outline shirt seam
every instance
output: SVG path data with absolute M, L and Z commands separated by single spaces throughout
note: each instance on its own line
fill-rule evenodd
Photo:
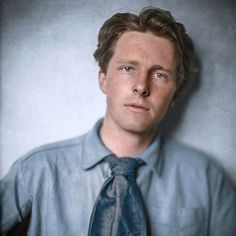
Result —
M 27 155 L 26 156 L 24 159 L 24 161 L 28 160 L 30 158 L 34 155 L 47 151 L 49 151 L 57 149 L 57 150 L 59 149 L 68 148 L 76 146 L 78 146 L 82 143 L 82 139 L 79 143 L 75 144 L 70 144 L 60 147 L 61 146 L 51 147 L 44 147 L 44 146 L 37 148 L 40 150 L 36 150 L 38 149 L 32 151 L 32 152 Z
M 21 162 L 20 168 L 20 172 L 22 176 L 23 184 L 23 190 L 29 197 L 32 202 L 33 198 L 32 194 L 26 186 L 25 182 L 25 178 L 23 168 L 23 164 L 25 163 Z
M 12 222 L 10 221 L 16 217 L 20 217 L 21 221 L 22 219 L 21 215 L 18 211 L 17 214 L 12 215 L 10 218 L 11 219 L 9 219 L 1 225 L 4 226 L 8 224 L 8 222 Z M 21 209 L 22 208 L 26 205 L 27 205 L 28 202 L 26 202 L 22 205 Z

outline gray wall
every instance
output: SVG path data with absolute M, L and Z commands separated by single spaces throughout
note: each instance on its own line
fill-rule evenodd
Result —
M 98 89 L 97 76 L 98 69 L 92 55 L 96 45 L 96 39 L 99 28 L 104 20 L 117 11 L 136 11 L 147 5 L 153 5 L 168 9 L 175 15 L 177 19 L 185 24 L 188 31 L 194 40 L 201 70 L 192 90 L 191 96 L 181 106 L 177 105 L 177 109 L 173 110 L 168 117 L 166 126 L 177 139 L 208 154 L 221 165 L 236 184 L 236 128 L 235 124 L 236 116 L 235 100 L 236 96 L 235 63 L 236 56 L 235 45 L 236 31 L 234 27 L 235 19 L 234 13 L 236 9 L 234 1 L 181 0 L 177 1 L 164 0 L 156 1 L 110 1 L 100 0 L 96 1 L 70 0 L 72 1 L 54 0 L 8 0 L 2 2 L 1 51 L 1 126 L 1 176 L 5 175 L 12 163 L 20 156 L 29 150 L 42 144 L 79 135 L 89 130 L 95 121 L 105 113 L 105 98 Z

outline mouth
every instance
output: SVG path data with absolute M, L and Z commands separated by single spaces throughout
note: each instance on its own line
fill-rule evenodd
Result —
M 131 103 L 123 105 L 126 107 L 130 110 L 135 112 L 148 111 L 149 111 L 149 108 L 146 106 L 142 104 L 134 103 Z

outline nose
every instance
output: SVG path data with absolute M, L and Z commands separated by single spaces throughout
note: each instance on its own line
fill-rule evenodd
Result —
M 148 77 L 144 75 L 137 78 L 135 85 L 134 83 L 133 92 L 134 94 L 142 97 L 146 97 L 150 96 L 150 90 L 148 78 Z

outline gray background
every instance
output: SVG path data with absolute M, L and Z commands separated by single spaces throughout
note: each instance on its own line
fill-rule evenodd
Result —
M 11 165 L 17 158 L 31 149 L 42 144 L 76 136 L 89 130 L 96 120 L 104 115 L 105 107 L 105 98 L 98 88 L 97 76 L 98 68 L 92 56 L 96 46 L 97 33 L 103 21 L 117 11 L 138 11 L 141 7 L 149 5 L 157 6 L 170 10 L 177 19 L 185 24 L 187 30 L 194 40 L 200 67 L 200 73 L 191 90 L 191 95 L 184 99 L 184 106 L 178 104 L 168 117 L 165 125 L 174 137 L 182 142 L 207 154 L 221 165 L 236 184 L 236 128 L 235 124 L 236 116 L 236 108 L 235 104 L 236 94 L 235 65 L 236 54 L 235 49 L 236 30 L 234 26 L 235 22 L 235 6 L 234 1 L 225 1 L 186 0 L 172 1 L 168 0 L 152 1 L 139 0 L 135 1 L 106 1 L 102 0 L 94 1 L 73 0 L 69 1 L 55 0 L 4 0 L 2 4 L 1 41 L 1 176 L 5 175 Z

